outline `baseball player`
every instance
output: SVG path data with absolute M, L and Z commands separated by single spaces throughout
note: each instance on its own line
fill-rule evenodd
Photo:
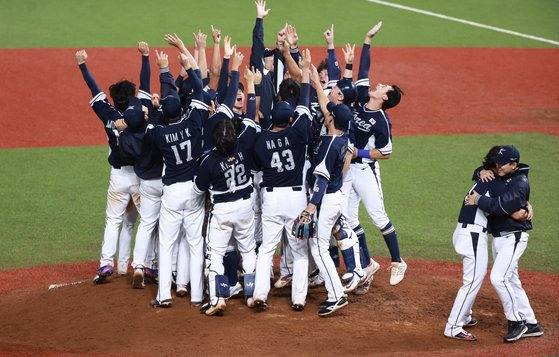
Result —
M 184 53 L 180 54 L 179 61 L 186 70 L 193 89 L 192 101 L 187 111 L 181 110 L 180 101 L 173 79 L 168 67 L 168 55 L 156 51 L 157 61 L 160 68 L 161 94 L 161 104 L 164 117 L 169 125 L 148 125 L 146 133 L 160 150 L 164 160 L 165 168 L 162 180 L 164 184 L 159 223 L 159 284 L 157 296 L 151 303 L 153 307 L 172 307 L 171 287 L 173 250 L 178 239 L 182 239 L 181 228 L 185 230 L 185 237 L 189 246 L 190 256 L 190 264 L 191 304 L 196 305 L 201 303 L 203 296 L 202 272 L 203 268 L 203 248 L 202 227 L 204 212 L 204 197 L 195 192 L 193 180 L 197 169 L 196 161 L 202 154 L 202 122 L 207 116 L 208 106 L 202 102 L 203 92 L 201 79 L 195 71 L 198 67 L 192 56 L 187 57 Z
M 245 297 L 250 308 L 254 306 L 252 295 L 254 287 L 254 274 L 256 262 L 254 231 L 254 215 L 251 196 L 253 189 L 251 172 L 253 156 L 253 148 L 259 126 L 250 118 L 254 116 L 256 109 L 254 94 L 254 73 L 247 69 L 244 74 L 248 89 L 248 104 L 247 117 L 243 121 L 242 131 L 237 135 L 233 121 L 229 119 L 221 119 L 214 125 L 212 135 L 214 148 L 202 158 L 199 170 L 194 182 L 196 191 L 202 193 L 206 191 L 210 192 L 212 204 L 209 223 L 207 251 L 210 257 L 208 280 L 210 301 L 200 309 L 208 316 L 220 314 L 226 309 L 225 299 L 230 293 L 227 277 L 223 275 L 223 257 L 226 252 L 231 236 L 235 238 L 238 249 L 242 257 Z M 238 81 L 238 68 L 243 58 L 242 53 L 235 53 L 233 60 L 232 81 Z
M 496 165 L 496 173 L 507 185 L 507 192 L 496 198 L 485 196 L 475 190 L 466 199 L 466 205 L 476 205 L 482 210 L 490 214 L 489 219 L 490 228 L 493 239 L 493 254 L 494 262 L 491 274 L 491 282 L 499 295 L 508 323 L 508 333 L 504 338 L 505 342 L 512 342 L 524 337 L 537 337 L 543 335 L 543 331 L 540 326 L 530 305 L 529 300 L 521 284 L 518 273 L 518 262 L 527 247 L 529 235 L 527 231 L 532 229 L 531 219 L 519 221 L 511 217 L 510 213 L 526 206 L 530 195 L 530 187 L 528 179 L 529 166 L 520 162 L 520 154 L 517 148 L 511 145 L 507 145 L 500 148 L 497 154 L 492 158 Z
M 398 241 L 395 228 L 385 212 L 381 183 L 379 160 L 389 159 L 392 151 L 391 130 L 391 124 L 386 111 L 398 104 L 403 93 L 399 87 L 394 85 L 377 84 L 372 90 L 369 86 L 370 46 L 371 39 L 381 28 L 383 22 L 379 22 L 366 34 L 360 60 L 358 79 L 356 83 L 357 89 L 357 95 L 355 107 L 356 111 L 352 122 L 352 126 L 356 150 L 352 151 L 354 156 L 350 168 L 350 174 L 352 178 L 352 189 L 349 196 L 348 211 L 348 218 L 350 225 L 356 232 L 359 238 L 362 256 L 362 263 L 368 276 L 367 282 L 357 290 L 355 294 L 363 294 L 368 291 L 373 273 L 380 268 L 379 264 L 370 258 L 364 230 L 360 225 L 358 217 L 359 203 L 362 199 L 367 211 L 373 222 L 381 232 L 388 247 L 392 258 L 390 284 L 395 285 L 402 281 L 407 265 L 400 255 Z M 340 91 L 333 90 L 330 96 L 339 96 Z
M 101 249 L 100 266 L 93 280 L 95 284 L 105 283 L 107 277 L 113 274 L 113 260 L 116 250 L 118 239 L 118 231 L 131 198 L 138 209 L 139 207 L 138 178 L 134 172 L 131 160 L 125 160 L 121 158 L 118 141 L 119 132 L 114 123 L 122 117 L 128 103 L 128 98 L 135 95 L 135 84 L 124 79 L 110 86 L 110 93 L 114 106 L 108 103 L 106 95 L 99 87 L 86 66 L 87 54 L 85 50 L 76 51 L 76 59 L 83 77 L 92 94 L 93 98 L 90 102 L 92 108 L 103 123 L 107 134 L 110 151 L 108 158 L 111 169 L 107 199 L 105 230 Z M 146 74 L 149 70 L 149 61 L 142 56 L 142 68 L 140 76 L 141 83 L 138 97 L 148 99 L 150 94 L 142 89 L 146 82 Z M 126 273 L 128 263 L 126 261 L 120 269 L 122 273 Z M 130 224 L 126 226 L 130 231 Z M 131 239 L 131 231 L 128 239 Z
M 262 192 L 262 206 L 263 240 L 258 253 L 254 294 L 254 302 L 257 310 L 264 310 L 267 306 L 267 299 L 270 288 L 270 271 L 273 255 L 285 231 L 293 256 L 292 295 L 292 308 L 300 312 L 305 306 L 308 282 L 308 262 L 307 241 L 296 239 L 291 232 L 294 220 L 299 212 L 306 207 L 307 199 L 304 189 L 304 179 L 303 175 L 311 117 L 309 106 L 310 85 L 309 80 L 310 52 L 306 49 L 299 64 L 302 72 L 301 92 L 297 106 L 294 111 L 292 105 L 285 101 L 277 102 L 272 111 L 272 130 L 262 132 L 255 145 L 255 163 L 263 172 L 262 181 L 260 185 Z
M 327 316 L 348 304 L 344 289 L 336 270 L 334 263 L 329 253 L 329 243 L 333 227 L 341 215 L 343 201 L 341 189 L 343 178 L 343 169 L 348 147 L 348 138 L 343 132 L 347 131 L 352 114 L 350 108 L 343 104 L 339 105 L 329 103 L 320 85 L 316 85 L 316 90 L 328 130 L 328 135 L 323 135 L 315 150 L 310 171 L 312 172 L 311 181 L 313 187 L 313 193 L 309 203 L 296 220 L 294 224 L 294 229 L 296 236 L 301 237 L 309 236 L 311 252 L 321 274 L 324 278 L 328 294 L 328 299 L 319 305 L 319 316 Z M 318 219 L 316 236 L 313 236 L 314 220 L 314 215 L 319 204 L 320 208 Z M 313 77 L 319 77 L 316 69 L 313 65 Z

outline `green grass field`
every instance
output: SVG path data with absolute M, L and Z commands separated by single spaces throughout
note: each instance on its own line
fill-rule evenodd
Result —
M 459 261 L 453 250 L 451 240 L 461 201 L 472 184 L 470 180 L 471 174 L 489 148 L 496 143 L 512 143 L 521 148 L 522 161 L 531 164 L 532 203 L 535 209 L 534 228 L 528 250 L 520 263 L 522 267 L 546 272 L 559 273 L 555 263 L 559 258 L 559 241 L 555 239 L 554 220 L 559 214 L 553 193 L 559 192 L 559 137 L 533 133 L 525 134 L 395 137 L 393 158 L 381 163 L 382 179 L 387 211 L 398 231 L 403 258 Z M 0 207 L 0 269 L 68 262 L 90 261 L 98 258 L 104 225 L 105 196 L 108 185 L 109 166 L 106 161 L 107 147 L 65 148 L 0 150 L 0 161 L 4 167 L 11 167 L 11 174 L 0 176 L 0 200 L 9 203 Z M 388 251 L 380 234 L 362 208 L 361 217 L 374 255 L 388 256 Z
M 533 133 L 514 134 L 395 137 L 393 158 L 381 164 L 384 191 L 388 213 L 397 229 L 403 258 L 459 261 L 452 248 L 451 238 L 462 198 L 471 185 L 470 174 L 493 144 L 515 144 L 521 149 L 522 161 L 531 164 L 532 203 L 535 208 L 534 228 L 528 249 L 521 261 L 521 267 L 558 274 L 559 246 L 553 226 L 559 211 L 554 195 L 559 191 L 559 137 Z M 0 200 L 0 270 L 56 263 L 90 261 L 98 258 L 104 225 L 105 201 L 109 170 L 106 146 L 92 147 L 67 147 L 43 149 L 0 149 Z M 134 47 L 139 40 L 145 40 L 152 46 L 163 46 L 163 33 L 177 32 L 191 45 L 190 33 L 200 28 L 209 33 L 212 24 L 231 36 L 237 45 L 250 46 L 255 13 L 253 0 L 229 1 L 112 1 L 79 2 L 72 0 L 42 1 L 32 0 L 12 1 L 0 0 L 0 48 Z M 531 47 L 558 47 L 548 44 L 372 3 L 365 0 L 321 1 L 269 0 L 267 6 L 273 10 L 265 20 L 266 44 L 274 45 L 276 32 L 287 20 L 298 28 L 301 46 L 324 46 L 322 33 L 331 23 L 335 24 L 337 46 L 349 42 L 360 44 L 366 31 L 379 20 L 384 20 L 382 32 L 374 41 L 377 46 Z M 396 3 L 523 33 L 559 41 L 557 21 L 559 2 L 555 0 L 521 1 L 397 0 Z M 374 256 L 387 256 L 388 252 L 380 234 L 362 210 L 361 221 L 367 232 Z M 12 119 L 0 117 L 0 123 Z
M 39 1 L 24 0 L 19 2 L 0 0 L 0 47 L 10 48 L 61 47 L 133 47 L 137 41 L 144 40 L 154 46 L 165 44 L 162 39 L 163 33 L 176 32 L 190 41 L 190 34 L 200 28 L 209 33 L 212 24 L 231 36 L 236 44 L 246 46 L 251 44 L 251 34 L 255 16 L 254 2 L 250 0 L 235 1 L 221 0 L 208 1 L 174 0 L 165 2 L 135 1 L 110 1 L 78 2 L 73 0 Z M 322 32 L 334 22 L 336 33 L 336 43 L 340 45 L 348 42 L 360 44 L 367 30 L 379 20 L 385 21 L 382 33 L 374 42 L 380 46 L 433 46 L 532 47 L 557 47 L 552 45 L 380 5 L 363 0 L 327 1 L 269 0 L 266 5 L 273 10 L 265 20 L 265 34 L 266 44 L 275 44 L 275 34 L 287 20 L 298 28 L 302 46 L 324 45 Z M 417 8 L 558 41 L 557 15 L 559 11 L 559 2 L 552 0 L 522 1 L 443 0 L 429 1 L 401 0 L 392 2 Z

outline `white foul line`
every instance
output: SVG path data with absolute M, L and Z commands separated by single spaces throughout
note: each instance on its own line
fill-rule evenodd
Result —
M 423 14 L 461 23 L 473 26 L 491 30 L 508 34 L 533 40 L 538 41 L 544 42 L 559 46 L 559 42 L 543 38 L 517 32 L 483 24 L 471 21 L 461 19 L 440 14 L 428 11 L 410 7 L 398 4 L 387 2 L 380 0 L 366 0 L 373 3 L 374 3 L 393 7 Z
M 86 280 L 77 281 L 73 282 L 57 284 L 53 284 L 49 285 L 48 290 L 50 290 L 62 287 L 74 285 L 80 284 L 85 282 L 89 280 L 90 279 L 86 279 Z

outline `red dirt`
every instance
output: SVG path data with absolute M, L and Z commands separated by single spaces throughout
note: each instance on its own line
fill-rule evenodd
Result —
M 382 270 L 376 275 L 371 291 L 365 296 L 350 296 L 350 305 L 330 318 L 323 319 L 316 316 L 317 304 L 326 297 L 323 288 L 310 291 L 306 308 L 301 314 L 291 310 L 289 289 L 273 289 L 269 309 L 261 314 L 246 309 L 241 300 L 231 300 L 223 317 L 206 317 L 189 305 L 188 300 L 175 298 L 172 309 L 158 310 L 149 307 L 149 302 L 155 294 L 156 286 L 148 285 L 145 290 L 130 289 L 130 277 L 113 277 L 109 283 L 101 286 L 92 286 L 90 279 L 96 263 L 73 264 L 6 271 L 0 271 L 0 313 L 1 319 L 0 355 L 57 355 L 61 353 L 75 353 L 129 355 L 258 355 L 436 355 L 455 356 L 470 354 L 519 355 L 542 356 L 559 352 L 559 302 L 557 298 L 559 276 L 525 271 L 521 271 L 522 281 L 546 334 L 540 338 L 527 338 L 512 344 L 503 344 L 502 338 L 506 332 L 505 319 L 496 294 L 487 280 L 477 299 L 474 312 L 480 323 L 470 330 L 480 339 L 473 343 L 452 340 L 443 336 L 444 324 L 461 280 L 461 264 L 418 261 L 410 260 L 408 272 L 403 282 L 394 288 L 388 284 L 388 272 Z M 87 282 L 48 290 L 49 284 L 83 280 Z M 17 290 L 10 289 L 14 281 L 20 282 Z M 381 260 L 383 267 L 388 265 L 388 260 Z
M 400 84 L 406 93 L 400 105 L 391 111 L 395 135 L 408 135 L 523 132 L 530 131 L 559 135 L 559 73 L 556 69 L 559 58 L 559 49 L 457 48 L 378 48 L 373 51 L 372 72 L 375 81 Z M 91 95 L 83 81 L 74 59 L 75 49 L 1 49 L 0 54 L 0 66 L 4 69 L 0 75 L 0 91 L 3 97 L 0 109 L 0 121 L 3 129 L 0 133 L 0 148 L 97 145 L 106 144 L 106 139 L 100 123 L 88 105 Z M 140 63 L 139 53 L 133 48 L 88 48 L 90 70 L 103 90 L 108 91 L 108 85 L 124 77 L 138 82 Z M 156 66 L 152 57 L 152 91 L 159 91 Z M 324 49 L 313 48 L 314 63 L 326 56 Z M 170 53 L 173 72 L 178 73 L 174 50 L 166 48 Z

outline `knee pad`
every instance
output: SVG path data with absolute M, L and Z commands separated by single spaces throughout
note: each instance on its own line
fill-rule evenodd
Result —
M 255 283 L 255 273 L 250 273 L 252 274 L 245 274 L 244 277 L 244 285 L 245 297 L 252 297 L 253 295 Z
M 225 298 L 229 297 L 230 292 L 229 290 L 229 286 L 227 277 L 223 275 L 216 275 L 215 278 L 216 296 L 219 297 Z

